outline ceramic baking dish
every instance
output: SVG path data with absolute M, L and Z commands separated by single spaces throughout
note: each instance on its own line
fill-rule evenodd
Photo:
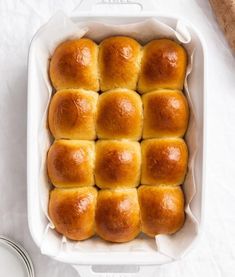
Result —
M 28 194 L 28 221 L 31 234 L 37 246 L 41 248 L 44 235 L 45 227 L 48 223 L 48 220 L 41 208 L 39 197 L 39 188 L 38 169 L 41 159 L 38 148 L 38 141 L 40 126 L 40 119 L 45 109 L 46 104 L 41 101 L 40 94 L 33 91 L 33 81 L 32 51 L 29 52 L 28 75 L 28 108 L 27 139 L 27 172 Z M 203 221 L 204 184 L 205 176 L 205 136 L 206 100 L 205 77 L 205 49 L 203 41 L 194 27 L 184 21 L 190 33 L 195 46 L 193 69 L 188 81 L 191 91 L 194 95 L 192 99 L 197 119 L 197 125 L 199 136 L 197 141 L 198 147 L 197 155 L 194 162 L 197 187 L 195 196 L 191 203 L 191 208 L 199 224 L 199 235 L 201 230 Z M 135 2 L 127 1 L 103 1 L 98 3 L 94 0 L 85 0 L 77 9 L 75 13 L 72 17 L 73 21 L 80 22 L 94 21 L 115 24 L 123 24 L 140 22 L 149 18 L 155 18 L 169 25 L 170 27 L 175 28 L 176 24 L 179 19 L 172 16 L 161 15 L 154 12 L 150 1 L 139 1 Z M 162 255 L 156 251 L 147 252 L 130 252 L 132 253 L 118 251 L 114 252 L 98 252 L 92 248 L 90 252 L 80 252 L 69 254 L 65 251 L 60 251 L 59 255 L 49 255 L 59 261 L 69 263 L 75 266 L 79 266 L 79 272 L 85 276 L 93 276 L 94 272 L 91 269 L 91 265 L 128 265 L 139 266 L 134 268 L 137 276 L 149 276 L 146 266 L 157 265 L 173 261 L 173 259 Z M 32 40 L 31 47 L 35 41 Z M 123 273 L 118 276 L 125 276 Z M 114 277 L 116 273 L 112 273 Z M 41 27 L 46 29 L 46 26 Z

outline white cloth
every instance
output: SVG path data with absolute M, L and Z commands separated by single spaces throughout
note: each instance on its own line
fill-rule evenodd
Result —
M 154 276 L 169 277 L 207 276 L 220 277 L 229 277 L 234 275 L 235 267 L 235 182 L 235 139 L 235 61 L 221 33 L 216 24 L 207 0 L 155 0 L 156 12 L 163 14 L 171 14 L 185 18 L 198 28 L 204 37 L 208 49 L 207 69 L 207 89 L 208 93 L 207 106 L 207 164 L 205 222 L 203 235 L 193 249 L 183 260 L 156 268 Z M 27 220 L 26 159 L 27 71 L 27 59 L 29 43 L 35 31 L 59 9 L 69 14 L 79 2 L 74 0 L 46 0 L 42 1 L 32 0 L 0 0 L 0 234 L 4 234 L 21 243 L 28 251 L 33 260 L 37 277 L 43 277 L 78 276 L 71 266 L 60 263 L 40 254 L 31 237 L 28 229 Z

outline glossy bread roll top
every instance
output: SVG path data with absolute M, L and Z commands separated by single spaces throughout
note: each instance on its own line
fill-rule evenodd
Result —
M 61 90 L 54 94 L 50 104 L 48 118 L 50 131 L 56 139 L 83 139 L 92 140 L 96 138 L 96 132 L 95 128 L 96 120 L 96 114 L 98 97 L 98 93 L 92 91 L 88 91 L 81 89 L 68 89 L 66 90 Z
M 143 121 L 143 117 L 142 102 L 140 96 L 134 91 L 126 89 L 115 89 L 102 93 L 99 97 L 98 103 L 97 118 L 97 124 L 96 128 L 98 137 L 102 139 L 123 139 L 138 140 L 141 138 Z
M 180 187 L 166 186 L 140 186 L 138 189 L 138 195 L 140 207 L 141 215 L 141 219 L 142 231 L 149 236 L 153 237 L 159 234 L 172 234 L 179 230 L 183 226 L 185 218 L 184 209 L 184 196 L 182 191 Z
M 92 141 L 66 140 L 59 140 L 55 141 L 48 151 L 47 164 L 48 175 L 53 185 L 57 187 L 73 187 L 94 186 L 94 175 L 95 143 Z
M 165 139 L 151 139 L 142 141 L 141 145 L 142 157 L 142 167 L 141 184 L 146 185 L 179 185 L 183 183 L 187 169 L 188 153 L 187 146 L 183 139 L 177 138 L 167 138 Z
M 185 50 L 182 46 L 175 42 L 171 40 L 167 39 L 160 39 L 158 40 L 153 40 L 144 46 L 141 67 L 140 75 L 138 83 L 138 92 L 143 93 L 157 89 L 175 89 L 182 90 L 184 82 L 187 64 L 187 54 Z
M 104 188 L 119 188 L 124 187 L 128 188 L 135 187 L 139 185 L 140 177 L 140 173 L 141 155 L 140 146 L 138 142 L 123 141 L 111 140 L 105 140 L 96 142 L 96 156 L 95 175 L 96 185 L 103 189 Z
M 99 62 L 100 82 L 100 86 L 102 91 L 117 88 L 124 88 L 136 90 L 137 81 L 139 73 L 140 68 L 141 52 L 141 47 L 139 43 L 135 40 L 131 38 L 127 37 L 111 37 L 106 39 L 101 42 L 99 50 Z
M 125 242 L 129 241 L 133 239 L 139 234 L 140 230 L 140 214 L 137 193 L 137 189 L 122 189 L 118 190 L 100 190 L 98 195 L 96 213 L 95 219 L 96 223 L 96 231 L 99 236 L 105 240 L 113 242 Z
M 149 138 L 160 137 L 182 137 L 185 133 L 188 125 L 189 111 L 188 104 L 186 98 L 182 92 L 175 90 L 158 90 L 148 93 L 144 94 L 142 97 L 144 109 L 143 139 Z
M 93 187 L 82 187 L 84 188 L 62 189 L 56 189 L 52 190 L 50 194 L 49 207 L 49 215 L 55 227 L 56 231 L 63 235 L 72 240 L 84 240 L 94 235 L 95 233 L 95 222 L 94 224 L 96 202 L 97 194 L 97 190 Z
M 80 88 L 97 91 L 99 90 L 98 69 L 98 47 L 95 42 L 89 39 L 85 38 L 79 39 L 66 41 L 62 43 L 56 48 L 54 53 L 51 58 L 49 72 L 51 81 L 53 85 L 56 90 L 70 88 Z

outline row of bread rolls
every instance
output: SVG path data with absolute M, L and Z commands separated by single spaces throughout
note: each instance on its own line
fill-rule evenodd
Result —
M 59 188 L 90 186 L 96 185 L 100 188 L 104 189 L 121 188 L 131 188 L 136 187 L 140 184 L 145 185 L 171 185 L 175 186 L 183 183 L 187 168 L 188 156 L 188 152 L 186 144 L 182 138 L 167 138 L 163 139 L 154 139 L 144 140 L 140 143 L 136 142 L 121 140 L 98 140 L 97 142 L 81 140 L 56 140 L 49 149 L 47 163 L 48 175 L 53 185 Z
M 84 240 L 96 234 L 107 241 L 116 242 L 125 242 L 134 239 L 141 231 L 152 237 L 158 234 L 170 234 L 174 233 L 182 227 L 185 218 L 184 209 L 184 199 L 182 191 L 180 187 L 168 186 L 141 186 L 137 189 L 98 190 L 94 187 L 87 187 L 68 189 L 55 189 L 50 192 L 49 214 L 58 232 L 73 240 Z
M 162 88 L 182 90 L 184 82 L 187 63 L 187 55 L 185 50 L 182 46 L 170 39 L 162 39 L 154 40 L 142 47 L 137 41 L 129 37 L 117 37 L 108 38 L 104 40 L 98 45 L 93 41 L 87 38 L 66 41 L 60 44 L 56 49 L 51 59 L 50 64 L 49 73 L 52 84 L 56 90 L 71 88 L 81 88 L 96 91 L 104 91 L 116 88 L 124 88 L 136 90 L 140 93 L 143 93 Z
M 68 89 L 58 91 L 52 98 L 49 109 L 49 127 L 53 136 L 57 139 L 76 139 L 93 140 L 97 137 L 100 139 L 121 139 L 140 140 L 142 136 L 144 139 L 158 137 L 182 137 L 185 133 L 187 128 L 189 115 L 188 103 L 183 93 L 177 90 L 158 90 L 147 93 L 142 96 L 132 90 L 119 88 L 105 92 L 99 95 L 97 92 L 80 89 Z

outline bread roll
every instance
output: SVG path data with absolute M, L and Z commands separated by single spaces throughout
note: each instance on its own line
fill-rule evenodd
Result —
M 100 190 L 98 194 L 96 212 L 95 218 L 96 224 L 96 231 L 99 236 L 104 239 L 108 241 L 115 242 L 125 242 L 129 241 L 133 239 L 139 234 L 140 230 L 140 220 L 139 207 L 137 193 L 137 189 L 124 189 L 120 190 Z
M 98 97 L 98 93 L 92 91 L 88 91 L 80 89 L 68 89 L 58 91 L 53 97 L 50 104 L 48 117 L 49 125 L 50 130 L 53 136 L 57 139 L 65 138 L 68 139 L 81 139 L 92 140 L 96 138 L 95 123 L 96 125 L 96 114 Z
M 139 81 L 138 84 L 138 92 L 143 93 L 157 89 L 175 89 L 182 90 L 184 82 L 186 70 L 187 62 L 187 55 L 185 50 L 182 46 L 175 42 L 171 40 L 167 39 L 161 39 L 157 40 L 154 40 L 148 43 L 144 48 Z
M 140 178 L 140 169 L 141 157 L 140 144 L 137 142 L 120 141 L 110 140 L 98 141 L 96 144 L 96 152 L 95 175 L 96 185 L 103 189 L 104 188 L 119 188 L 124 187 L 128 188 L 135 187 L 139 184 Z
M 80 88 L 97 91 L 99 90 L 98 71 L 98 46 L 92 40 L 85 38 L 81 38 L 83 39 L 69 40 L 64 42 L 59 45 L 56 49 L 51 59 L 50 64 L 49 72 L 51 81 L 53 85 L 56 90 L 62 89 L 73 88 Z
M 102 41 L 100 45 L 99 56 L 100 85 L 102 91 L 121 87 L 136 90 L 137 80 L 140 68 L 140 62 L 141 58 L 140 54 L 141 47 L 138 42 L 131 38 L 127 37 L 111 37 Z
M 188 104 L 186 99 L 182 92 L 175 90 L 158 90 L 148 93 L 144 94 L 142 98 L 143 101 L 144 111 L 143 139 L 149 138 L 160 137 L 182 137 L 185 133 L 187 128 L 188 122 L 189 113 Z
M 183 183 L 187 169 L 188 156 L 188 152 L 187 147 L 183 139 L 177 138 L 167 138 L 165 139 L 154 139 L 146 140 L 142 141 L 141 145 L 142 155 L 142 167 L 141 184 L 148 185 L 179 185 Z
M 179 230 L 182 226 L 184 222 L 185 218 L 184 209 L 184 198 L 183 193 L 180 187 L 166 186 L 140 186 L 138 189 L 138 195 L 140 207 L 141 215 L 141 219 L 142 231 L 146 234 L 151 237 L 155 236 L 159 234 L 172 234 Z
M 142 103 L 140 96 L 135 92 L 131 90 L 125 89 L 115 89 L 104 93 L 99 96 L 98 104 L 97 119 L 97 124 L 96 128 L 98 137 L 102 139 L 118 139 L 122 138 L 134 140 L 139 140 L 141 136 L 142 132 L 142 122 L 143 118 Z
M 47 159 L 47 163 L 48 175 L 53 185 L 57 187 L 77 187 L 90 186 L 94 185 L 94 165 L 95 143 L 90 141 L 66 140 L 59 140 L 55 141 L 49 150 Z
M 84 188 L 62 189 L 56 189 L 52 190 L 50 194 L 49 207 L 49 215 L 55 227 L 56 231 L 70 239 L 75 240 L 83 240 L 88 238 L 94 235 L 95 231 L 95 225 L 94 223 L 97 194 L 97 190 L 93 187 L 82 187 Z

